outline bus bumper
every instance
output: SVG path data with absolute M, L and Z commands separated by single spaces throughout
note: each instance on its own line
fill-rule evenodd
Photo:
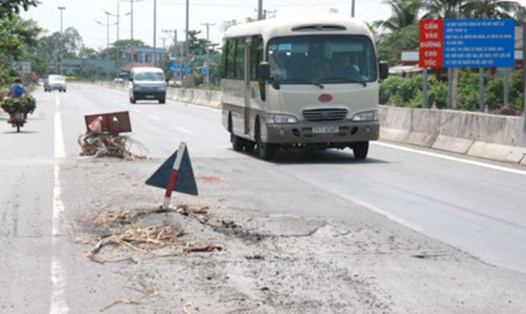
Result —
M 378 121 L 363 122 L 341 121 L 335 122 L 327 122 L 322 124 L 318 123 L 303 122 L 292 124 L 266 124 L 266 132 L 262 132 L 262 140 L 267 143 L 283 145 L 300 146 L 346 147 L 348 143 L 378 140 L 380 126 Z

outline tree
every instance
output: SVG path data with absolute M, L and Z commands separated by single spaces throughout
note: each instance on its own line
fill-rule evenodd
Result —
M 13 15 L 10 17 L 6 17 L 0 18 L 0 59 L 9 58 L 13 58 L 17 60 L 23 57 L 25 53 L 25 46 L 33 46 L 37 45 L 37 39 L 42 30 L 34 20 L 25 20 L 17 15 Z
M 39 54 L 43 56 L 46 60 L 58 60 L 59 55 L 63 58 L 76 58 L 79 52 L 83 46 L 83 42 L 82 38 L 76 29 L 72 27 L 68 27 L 62 34 L 59 32 L 55 32 L 48 36 L 45 36 L 41 38 L 38 49 Z
M 486 0 L 468 0 L 464 7 L 464 11 L 466 16 L 472 18 L 511 18 L 513 13 L 517 12 L 521 6 L 515 1 Z
M 426 0 L 423 5 L 423 8 L 428 12 L 422 17 L 425 19 L 436 19 L 457 18 L 461 17 L 462 8 L 466 1 L 464 0 Z
M 37 0 L 8 0 L 6 1 L 1 1 L 0 4 L 0 18 L 6 17 L 10 18 L 14 15 L 18 15 L 20 12 L 21 6 L 24 11 L 28 11 L 30 6 L 36 6 L 41 3 Z
M 384 3 L 390 5 L 392 12 L 392 16 L 386 20 L 380 20 L 373 22 L 374 27 L 383 28 L 391 32 L 394 32 L 408 26 L 413 25 L 418 23 L 418 14 L 420 10 L 422 5 L 421 1 L 417 0 L 384 0 Z
M 380 41 L 378 45 L 378 59 L 388 61 L 389 65 L 394 65 L 399 62 L 400 56 L 402 51 L 407 50 L 413 50 L 418 46 L 419 42 L 419 38 L 418 34 L 419 30 L 418 24 L 413 24 L 415 25 L 408 26 L 400 30 L 395 31 L 389 34 L 384 35 Z

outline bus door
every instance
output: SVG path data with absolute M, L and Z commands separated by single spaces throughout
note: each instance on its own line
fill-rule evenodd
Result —
M 244 134 L 250 134 L 250 127 L 251 105 L 251 70 L 250 63 L 252 41 L 252 37 L 247 37 L 245 42 L 244 63 L 244 83 L 243 87 L 244 99 Z

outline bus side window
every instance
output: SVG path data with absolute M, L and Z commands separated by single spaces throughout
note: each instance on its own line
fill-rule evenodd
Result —
M 250 80 L 253 81 L 257 80 L 258 76 L 258 67 L 261 62 L 262 62 L 263 58 L 263 40 L 261 36 L 253 36 L 252 41 L 250 57 Z
M 238 38 L 237 40 L 236 38 L 235 59 L 235 79 L 240 79 L 240 80 L 244 79 L 244 64 L 245 42 L 245 38 Z
M 229 79 L 233 79 L 235 76 L 235 62 L 234 64 L 235 58 L 234 60 L 235 52 L 235 39 L 228 39 L 225 45 L 224 57 L 224 77 Z

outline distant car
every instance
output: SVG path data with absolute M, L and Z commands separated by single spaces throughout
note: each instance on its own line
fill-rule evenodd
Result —
M 115 83 L 122 84 L 124 83 L 124 79 L 120 77 L 115 77 L 113 81 Z
M 67 87 L 66 86 L 66 81 L 64 77 L 60 75 L 50 75 L 45 79 L 44 86 L 44 90 L 45 92 L 49 92 L 53 90 L 58 90 L 61 92 L 66 92 Z

